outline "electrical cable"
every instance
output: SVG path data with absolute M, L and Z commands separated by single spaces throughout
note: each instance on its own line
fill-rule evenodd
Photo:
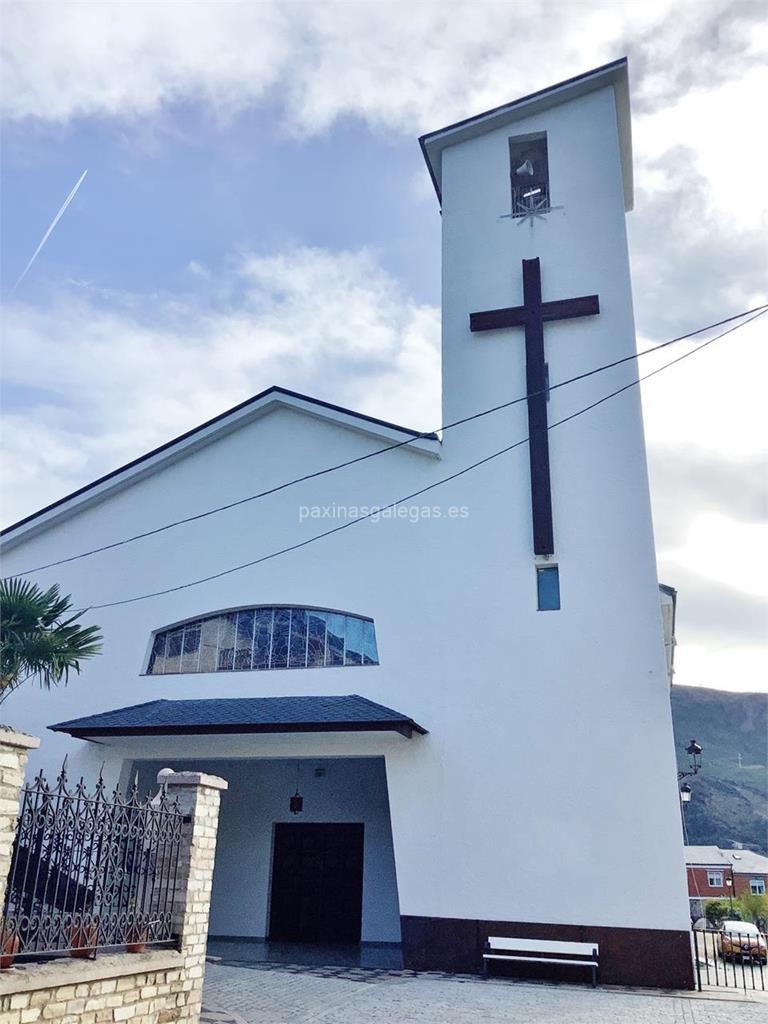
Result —
M 642 351 L 602 365 L 550 386 L 542 391 L 531 392 L 439 427 L 436 431 L 421 432 L 405 440 L 328 467 L 303 475 L 262 491 L 236 500 L 88 550 L 12 574 L 7 578 L 12 579 L 38 572 L 120 547 L 205 518 L 247 503 L 264 498 L 292 486 L 339 470 L 411 444 L 415 441 L 433 436 L 439 431 L 445 431 L 513 406 L 543 393 L 550 393 L 558 389 L 652 353 L 715 328 L 768 310 L 768 303 L 732 316 L 671 339 Z
M 343 523 L 304 540 L 269 553 L 252 560 L 186 583 L 141 595 L 87 606 L 86 610 L 104 609 L 137 602 L 191 588 L 260 564 L 304 547 L 369 519 L 373 516 L 411 500 L 464 475 L 528 442 L 528 436 L 522 439 L 418 490 Z M 630 382 L 584 407 L 549 425 L 548 431 L 567 423 L 687 358 L 768 312 L 768 307 L 762 307 L 749 319 L 733 326 L 662 366 Z

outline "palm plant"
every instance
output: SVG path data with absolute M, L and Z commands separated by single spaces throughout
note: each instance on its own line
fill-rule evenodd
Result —
M 76 620 L 81 612 L 72 613 L 71 596 L 62 596 L 58 584 L 44 590 L 34 583 L 18 578 L 0 580 L 0 704 L 23 683 L 32 678 L 37 680 L 43 688 L 48 689 L 62 682 L 66 685 L 70 671 L 81 672 L 81 660 L 92 657 L 101 651 L 101 636 L 99 626 L 81 626 Z

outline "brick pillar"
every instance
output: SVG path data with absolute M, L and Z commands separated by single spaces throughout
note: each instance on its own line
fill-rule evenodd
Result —
M 0 912 L 4 905 L 7 880 L 10 869 L 12 846 L 14 841 L 20 801 L 20 790 L 23 782 L 29 750 L 37 748 L 40 742 L 39 738 L 16 732 L 5 726 L 0 725 Z
M 195 772 L 170 772 L 163 770 L 158 776 L 158 783 L 166 786 L 171 800 L 178 798 L 180 812 L 189 819 L 185 824 L 174 901 L 174 932 L 180 936 L 180 946 L 184 962 L 179 996 L 181 1013 L 175 1020 L 197 1024 L 202 1004 L 202 994 L 213 870 L 219 814 L 220 792 L 227 789 L 228 783 L 219 777 Z

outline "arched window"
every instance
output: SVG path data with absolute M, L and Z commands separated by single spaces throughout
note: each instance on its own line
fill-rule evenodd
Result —
M 239 609 L 189 621 L 155 633 L 147 670 L 147 674 L 159 674 L 362 665 L 379 664 L 373 619 L 329 610 L 299 607 L 271 606 Z

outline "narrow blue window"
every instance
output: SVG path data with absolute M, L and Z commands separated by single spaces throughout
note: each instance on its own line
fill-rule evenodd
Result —
M 538 610 L 560 610 L 560 597 L 559 572 L 558 566 L 550 566 L 537 569 Z

